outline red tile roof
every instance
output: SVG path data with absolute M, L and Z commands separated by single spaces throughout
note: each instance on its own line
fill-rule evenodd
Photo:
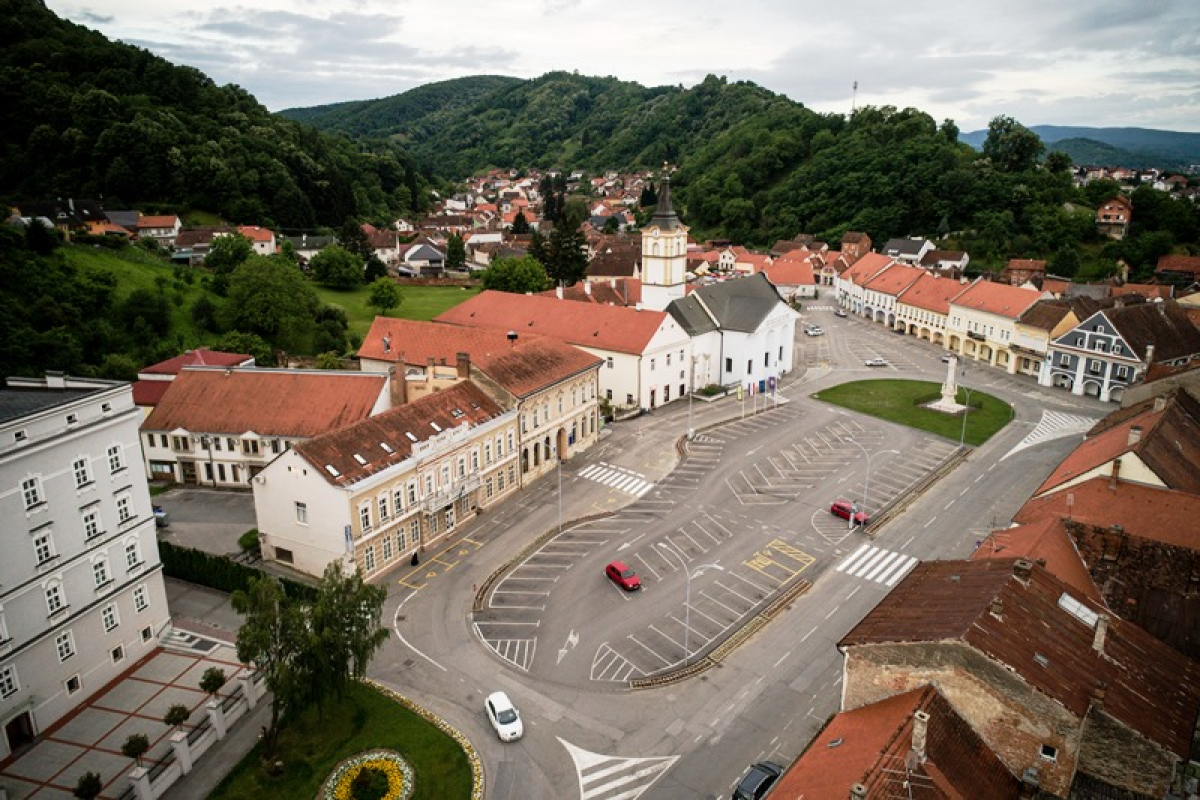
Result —
M 245 369 L 231 370 L 188 368 L 181 372 L 142 426 L 143 430 L 170 431 L 179 428 L 197 432 L 239 435 L 252 431 L 261 435 L 311 437 L 368 417 L 386 388 L 386 376 L 352 372 L 331 372 Z
M 923 269 L 901 264 L 893 264 L 866 282 L 863 288 L 893 296 L 897 296 L 927 272 Z
M 139 216 L 137 226 L 139 229 L 146 228 L 174 228 L 179 222 L 178 217 L 174 215 L 164 215 L 154 216 L 145 215 Z
M 1105 684 L 1104 711 L 1119 722 L 1182 758 L 1188 753 L 1200 703 L 1200 666 L 1132 623 L 1110 616 L 1101 654 L 1094 648 L 1095 628 L 1058 604 L 1064 593 L 1072 597 L 1069 586 L 1035 563 L 1026 581 L 1013 574 L 1018 559 L 985 559 L 977 561 L 942 561 L 919 563 L 839 644 L 839 648 L 897 643 L 960 641 L 982 653 L 1082 719 L 1093 703 L 1092 693 L 1100 681 Z M 1106 613 L 1104 608 L 1084 598 L 1073 597 L 1078 604 L 1095 615 Z M 991 610 L 998 599 L 1003 607 L 998 615 Z
M 170 387 L 172 382 L 167 380 L 137 380 L 132 385 L 133 400 L 135 405 L 144 407 L 157 405 L 163 396 Z
M 863 284 L 894 262 L 893 258 L 877 253 L 870 252 L 865 254 L 852 265 L 840 274 L 843 279 L 850 280 L 859 285 Z
M 766 267 L 763 271 L 774 286 L 814 286 L 816 282 L 812 264 L 809 260 L 794 260 L 781 258 L 776 260 L 774 264 Z
M 385 361 L 398 361 L 402 356 L 408 364 L 425 365 L 430 357 L 439 363 L 455 365 L 458 353 L 468 353 L 473 366 L 518 398 L 527 396 L 603 363 L 603 359 L 553 338 L 533 335 L 519 335 L 516 341 L 509 341 L 506 331 L 380 317 L 376 317 L 358 353 L 359 357 Z M 384 350 L 383 340 L 386 335 L 390 342 L 390 352 Z
M 249 239 L 253 242 L 261 242 L 268 243 L 274 238 L 274 234 L 271 230 L 258 226 L 239 226 L 237 230 L 243 236 Z
M 445 432 L 465 424 L 472 428 L 501 415 L 505 412 L 475 384 L 467 381 L 374 416 L 323 434 L 295 446 L 295 452 L 314 466 L 325 480 L 333 485 L 349 486 L 410 457 L 415 442 L 425 442 Z M 334 467 L 333 473 L 326 465 Z
M 904 789 L 897 783 L 911 777 L 922 786 L 919 797 L 956 798 L 975 800 L 1011 800 L 1016 797 L 1021 784 L 934 686 L 927 685 L 835 716 L 775 786 L 770 796 L 808 800 L 847 800 L 852 784 L 861 783 L 868 788 L 868 797 L 892 797 L 889 788 Z M 918 710 L 928 714 L 924 762 L 913 758 L 911 776 L 905 766 L 913 745 L 913 717 Z
M 1132 294 L 1139 295 L 1148 299 L 1161 298 L 1165 300 L 1174 298 L 1174 286 L 1169 284 L 1144 284 L 1129 283 L 1119 286 L 1112 286 L 1110 296 L 1117 297 Z
M 434 321 L 473 327 L 491 328 L 550 336 L 575 345 L 632 354 L 641 354 L 668 318 L 667 312 L 581 303 L 535 295 L 521 295 L 489 290 L 483 292 L 436 317 Z
M 948 315 L 950 302 L 969 286 L 953 278 L 940 277 L 935 273 L 925 273 L 898 295 L 897 302 L 901 303 L 942 315 Z
M 1073 486 L 1068 489 L 1029 499 L 1013 517 L 1016 522 L 1029 523 L 1050 517 L 1065 517 L 1080 522 L 1105 527 L 1118 525 L 1130 535 L 1200 551 L 1200 495 L 1181 491 L 1143 485 L 1121 480 L 1114 482 L 1106 477 L 1096 477 Z
M 992 558 L 1024 558 L 1041 563 L 1052 573 L 1079 593 L 1099 605 L 1105 605 L 1102 595 L 1092 579 L 1071 538 L 1061 517 L 1050 515 L 1031 523 L 992 531 L 971 556 L 972 560 Z
M 606 279 L 586 282 L 582 281 L 563 289 L 563 299 L 604 305 L 635 306 L 642 300 L 642 283 L 640 279 L 611 277 Z M 557 289 L 552 289 L 538 294 L 543 296 L 557 297 Z
M 1200 256 L 1172 255 L 1164 255 L 1159 258 L 1155 272 L 1167 272 L 1190 273 L 1195 277 L 1200 277 Z
M 981 280 L 977 280 L 953 301 L 953 305 L 971 309 L 1015 320 L 1041 297 L 1042 292 L 1034 289 L 1026 289 L 1005 284 Z
M 147 374 L 177 375 L 184 367 L 195 366 L 233 367 L 250 366 L 254 359 L 253 355 L 229 353 L 200 348 L 186 352 L 180 355 L 144 368 L 139 372 Z

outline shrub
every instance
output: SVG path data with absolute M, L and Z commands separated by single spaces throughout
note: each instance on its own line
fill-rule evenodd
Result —
M 159 550 L 166 576 L 230 593 L 239 590 L 248 591 L 250 579 L 262 577 L 264 573 L 260 570 L 230 560 L 226 558 L 160 541 Z M 311 602 L 316 600 L 316 588 L 284 578 L 280 579 L 287 594 L 294 598 Z
M 356 800 L 380 800 L 388 794 L 389 788 L 389 781 L 387 775 L 380 770 L 368 767 L 361 770 L 355 778 L 352 784 L 352 797 Z
M 238 542 L 240 548 L 244 551 L 252 551 L 256 552 L 260 550 L 259 533 L 258 529 L 251 529 L 239 537 Z
M 73 793 L 74 797 L 80 800 L 94 800 L 101 792 L 103 788 L 103 782 L 101 777 L 98 773 L 89 771 L 80 775 Z

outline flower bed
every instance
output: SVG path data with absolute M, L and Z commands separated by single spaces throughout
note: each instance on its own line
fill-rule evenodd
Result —
M 358 755 L 344 761 L 334 770 L 325 782 L 317 800 L 354 800 L 353 788 L 355 780 L 364 769 L 375 769 L 388 777 L 388 790 L 382 800 L 406 800 L 412 795 L 414 784 L 414 777 L 412 769 L 400 755 L 394 751 L 379 749 Z

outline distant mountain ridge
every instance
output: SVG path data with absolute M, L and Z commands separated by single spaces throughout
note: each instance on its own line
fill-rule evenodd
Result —
M 1028 127 L 1041 138 L 1048 150 L 1066 152 L 1076 164 L 1100 164 L 1135 168 L 1154 167 L 1169 169 L 1185 169 L 1191 165 L 1200 164 L 1200 133 L 1182 132 L 1132 127 L 1104 128 L 1077 126 L 1035 125 Z M 977 149 L 981 147 L 987 135 L 987 129 L 960 134 L 959 139 Z

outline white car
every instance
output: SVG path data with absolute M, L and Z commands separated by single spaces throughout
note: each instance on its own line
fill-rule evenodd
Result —
M 865 366 L 872 367 L 884 367 L 888 366 L 888 361 L 883 358 L 876 357 L 876 358 L 867 359 L 865 362 Z
M 847 317 L 847 313 L 844 309 L 838 308 L 834 311 L 835 316 L 843 318 Z
M 510 742 L 521 738 L 523 734 L 523 726 L 519 713 L 504 692 L 500 691 L 488 696 L 485 703 L 485 709 L 489 720 L 501 741 Z
M 820 336 L 824 333 L 823 329 L 817 326 L 811 326 L 805 329 L 808 336 Z

